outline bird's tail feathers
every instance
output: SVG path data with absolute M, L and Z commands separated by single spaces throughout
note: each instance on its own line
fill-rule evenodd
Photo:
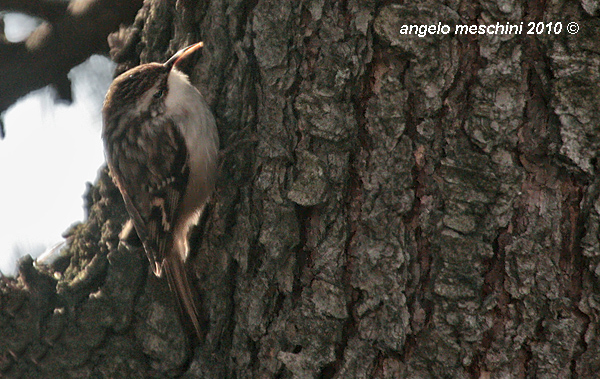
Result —
M 204 335 L 201 323 L 201 315 L 199 311 L 198 298 L 190 283 L 187 271 L 184 263 L 177 257 L 171 257 L 171 259 L 164 259 L 162 269 L 166 276 L 170 289 L 175 292 L 178 305 L 181 313 L 183 317 L 187 316 L 191 323 L 198 338 L 202 340 Z

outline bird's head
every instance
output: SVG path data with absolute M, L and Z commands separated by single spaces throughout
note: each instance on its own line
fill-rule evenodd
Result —
M 106 124 L 123 116 L 136 117 L 147 115 L 151 117 L 155 117 L 165 112 L 165 100 L 170 90 L 170 82 L 169 77 L 176 76 L 180 77 L 183 75 L 179 69 L 181 65 L 199 49 L 204 45 L 200 42 L 180 50 L 164 63 L 154 63 L 142 64 L 127 71 L 115 78 L 108 90 L 103 107 L 103 114 Z

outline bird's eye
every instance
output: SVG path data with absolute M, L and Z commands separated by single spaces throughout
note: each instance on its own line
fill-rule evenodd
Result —
M 154 98 L 158 99 L 162 97 L 164 93 L 163 89 L 159 90 L 154 94 Z

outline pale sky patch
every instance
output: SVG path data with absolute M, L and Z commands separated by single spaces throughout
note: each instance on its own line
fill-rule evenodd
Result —
M 27 95 L 6 111 L 4 115 L 6 138 L 0 141 L 0 177 L 2 181 L 0 188 L 0 272 L 13 275 L 17 256 L 28 254 L 36 257 L 47 248 L 62 240 L 61 234 L 73 223 L 84 219 L 83 198 L 86 188 L 86 182 L 94 182 L 99 168 L 105 163 L 101 138 L 101 108 L 104 95 L 112 79 L 113 65 L 106 57 L 94 56 L 71 71 L 69 76 L 72 81 L 74 102 L 70 105 L 55 101 L 55 92 L 48 87 Z

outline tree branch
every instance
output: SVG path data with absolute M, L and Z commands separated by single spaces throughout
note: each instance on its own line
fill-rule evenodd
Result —
M 68 72 L 75 66 L 83 62 L 91 55 L 96 53 L 107 54 L 109 50 L 107 40 L 109 34 L 118 29 L 120 25 L 132 23 L 138 10 L 142 4 L 142 0 L 135 0 L 126 2 L 114 0 L 72 0 L 63 11 L 64 17 L 58 17 L 60 5 L 51 5 L 49 1 L 36 1 L 0 0 L 0 9 L 18 11 L 56 21 L 43 23 L 23 43 L 0 43 L 0 70 L 3 74 L 0 80 L 0 114 L 18 99 L 30 92 L 50 84 L 54 85 L 62 98 L 70 100 L 70 82 L 67 77 Z
M 61 1 L 45 0 L 0 0 L 0 10 L 22 13 L 40 18 L 50 22 L 56 22 L 66 14 L 69 3 Z

